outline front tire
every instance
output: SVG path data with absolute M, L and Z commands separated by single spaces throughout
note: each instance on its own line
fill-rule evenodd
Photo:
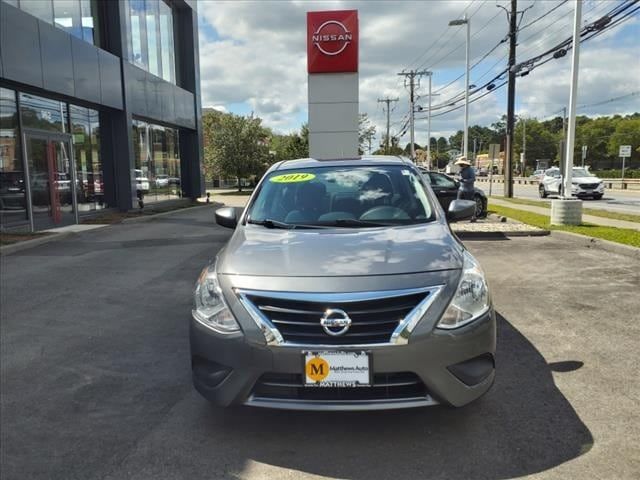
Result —
M 603 196 L 603 194 L 596 194 L 598 195 L 594 195 L 593 198 L 595 200 L 601 200 Z
M 481 218 L 485 216 L 485 204 L 481 196 L 480 195 L 476 195 L 475 194 L 474 199 L 476 205 L 475 212 L 475 217 L 477 218 Z
M 547 198 L 547 193 L 545 189 L 543 184 L 541 183 L 539 186 L 539 194 L 540 198 Z

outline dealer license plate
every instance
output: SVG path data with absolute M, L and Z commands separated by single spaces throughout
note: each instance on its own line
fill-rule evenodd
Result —
M 371 386 L 371 373 L 370 356 L 367 352 L 315 351 L 305 351 L 303 355 L 306 387 L 342 387 L 346 388 Z

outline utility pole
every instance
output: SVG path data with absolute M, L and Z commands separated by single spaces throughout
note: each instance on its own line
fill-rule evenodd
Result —
M 522 169 L 521 176 L 523 177 L 527 174 L 525 173 L 526 155 L 526 122 L 525 118 L 522 118 L 523 126 L 522 147 L 522 154 L 521 165 Z
M 420 84 L 416 85 L 416 77 L 419 80 L 422 75 L 426 75 L 428 71 L 420 71 L 410 70 L 412 71 L 398 73 L 398 75 L 405 77 L 405 86 L 407 86 L 407 80 L 410 93 L 409 111 L 410 129 L 410 152 L 411 160 L 415 162 L 415 117 L 415 90 Z
M 509 31 L 509 38 L 510 42 L 508 68 L 508 88 L 507 111 L 506 142 L 504 180 L 504 196 L 508 198 L 513 198 L 513 142 L 515 95 L 515 88 L 516 74 L 515 70 L 516 56 L 517 13 L 517 0 L 511 0 L 511 11 L 509 17 L 510 24 Z
M 432 167 L 431 152 L 431 118 L 432 96 L 432 71 L 427 72 L 429 81 L 428 96 L 429 96 L 428 101 L 428 116 L 427 139 L 427 160 L 428 168 L 431 169 Z
M 563 199 L 571 199 L 572 176 L 576 122 L 576 105 L 579 69 L 579 58 L 580 38 L 582 7 L 582 0 L 576 0 L 574 14 L 574 26 L 572 52 L 572 65 L 571 72 L 572 80 L 569 99 L 569 113 L 565 159 L 565 167 Z
M 532 5 L 522 11 L 518 12 L 517 7 L 517 0 L 510 0 L 511 7 L 509 12 L 504 6 L 496 5 L 500 8 L 504 9 L 507 14 L 509 22 L 509 43 L 508 82 L 507 117 L 505 148 L 504 183 L 504 196 L 508 198 L 513 197 L 513 153 L 515 115 L 514 111 L 515 105 L 515 83 L 517 70 L 516 67 L 516 46 L 518 27 L 518 14 L 520 14 L 520 22 L 524 14 Z
M 390 131 L 390 103 L 399 101 L 399 98 L 392 99 L 388 97 L 384 99 L 378 99 L 378 103 L 386 103 L 386 112 L 387 116 L 386 127 L 385 150 L 385 154 L 389 155 Z

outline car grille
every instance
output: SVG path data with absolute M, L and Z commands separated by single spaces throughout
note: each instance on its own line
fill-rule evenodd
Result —
M 597 186 L 597 184 L 579 184 L 579 187 L 583 189 L 595 189 Z
M 302 374 L 267 373 L 263 375 L 255 385 L 252 394 L 254 398 L 274 400 L 323 401 L 331 402 L 350 401 L 366 401 L 424 399 L 429 395 L 424 384 L 418 376 L 411 372 L 402 372 L 398 373 L 374 373 L 372 385 L 368 387 L 344 388 L 322 387 L 304 387 Z
M 255 295 L 247 295 L 247 299 L 278 329 L 285 342 L 308 345 L 343 345 L 388 343 L 394 331 L 402 320 L 423 300 L 430 294 L 426 290 L 421 292 L 387 298 L 377 298 L 360 301 L 323 302 L 286 299 Z M 352 322 L 348 331 L 340 336 L 331 336 L 323 330 L 320 321 L 326 309 L 340 309 L 347 313 Z

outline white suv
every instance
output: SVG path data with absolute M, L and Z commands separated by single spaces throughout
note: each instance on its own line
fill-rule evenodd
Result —
M 574 167 L 572 170 L 572 182 L 571 195 L 581 198 L 588 197 L 598 200 L 602 198 L 604 194 L 604 184 L 602 180 L 591 174 L 584 167 Z M 545 198 L 549 195 L 562 195 L 562 174 L 558 167 L 547 169 L 539 183 L 539 194 L 541 198 Z

